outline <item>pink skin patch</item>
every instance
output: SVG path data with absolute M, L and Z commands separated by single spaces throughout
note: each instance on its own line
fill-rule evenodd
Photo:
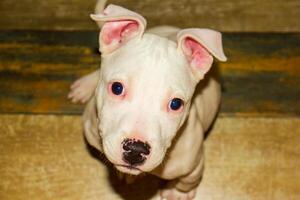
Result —
M 120 21 L 116 21 L 106 22 L 102 28 L 102 41 L 107 45 L 111 44 L 114 41 L 118 41 L 116 42 L 121 43 L 128 38 L 130 38 L 138 29 L 138 24 L 136 21 L 132 20 L 122 20 Z
M 193 38 L 187 37 L 184 42 L 184 50 L 186 54 L 188 61 L 190 62 L 192 66 L 205 72 L 208 71 L 209 68 L 212 63 L 213 58 L 212 57 L 208 51 L 200 44 L 195 40 Z

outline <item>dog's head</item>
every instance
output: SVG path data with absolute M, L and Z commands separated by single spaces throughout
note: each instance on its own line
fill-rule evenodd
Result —
M 95 20 L 104 22 L 99 38 L 100 48 L 102 55 L 101 71 L 100 80 L 96 92 L 97 109 L 98 113 L 100 134 L 102 139 L 103 150 L 107 158 L 122 172 L 133 174 L 138 174 L 143 171 L 147 172 L 152 170 L 161 163 L 176 133 L 186 119 L 195 87 L 212 65 L 214 56 L 221 60 L 226 60 L 222 48 L 221 34 L 210 29 L 184 29 L 177 34 L 177 42 L 156 35 L 144 33 L 146 22 L 144 18 L 138 14 L 118 6 L 110 5 L 100 14 L 90 16 Z

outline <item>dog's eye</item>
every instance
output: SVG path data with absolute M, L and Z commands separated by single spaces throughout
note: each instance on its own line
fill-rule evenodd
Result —
M 111 90 L 113 94 L 118 95 L 122 95 L 123 93 L 124 88 L 123 87 L 122 83 L 118 82 L 113 82 L 111 86 Z
M 183 100 L 179 98 L 174 98 L 170 101 L 169 106 L 169 108 L 174 111 L 176 111 L 183 107 Z

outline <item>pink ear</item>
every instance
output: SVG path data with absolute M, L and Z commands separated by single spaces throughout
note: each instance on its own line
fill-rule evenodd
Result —
M 218 32 L 208 29 L 185 29 L 181 31 L 177 34 L 178 42 L 178 46 L 182 51 L 186 57 L 190 65 L 195 76 L 198 80 L 202 79 L 209 70 L 213 62 L 213 56 L 217 58 L 222 61 L 226 61 L 226 58 L 223 52 L 221 34 Z
M 213 58 L 209 52 L 200 44 L 195 40 L 193 38 L 187 37 L 186 37 L 183 42 L 183 51 L 185 54 L 189 62 L 193 69 L 199 71 L 204 74 L 209 70 L 213 62 Z
M 103 54 L 110 53 L 118 48 L 127 42 L 131 39 L 135 37 L 141 37 L 144 32 L 146 24 L 146 20 L 140 15 L 136 13 L 121 7 L 113 5 L 109 5 L 102 13 L 94 15 L 90 17 L 96 21 L 101 21 L 105 22 L 102 28 L 99 36 L 99 40 L 100 50 Z
M 106 46 L 110 46 L 110 45 L 118 47 L 118 45 L 120 45 L 126 41 L 127 41 L 137 33 L 138 29 L 138 24 L 136 21 L 132 20 L 125 20 L 121 21 L 117 21 L 107 22 L 102 27 L 100 39 L 103 43 L 102 45 Z

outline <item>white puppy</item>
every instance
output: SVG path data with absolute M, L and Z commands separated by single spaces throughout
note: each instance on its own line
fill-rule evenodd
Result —
M 214 78 L 206 76 L 204 81 L 199 82 L 209 70 L 213 62 L 213 56 L 222 61 L 226 60 L 222 46 L 221 33 L 208 29 L 180 29 L 169 27 L 161 27 L 145 32 L 146 20 L 139 14 L 115 5 L 109 5 L 102 13 L 90 16 L 96 21 L 104 23 L 99 36 L 99 41 L 101 56 L 101 66 L 100 70 L 80 79 L 74 83 L 69 97 L 74 101 L 85 101 L 90 98 L 85 110 L 83 118 L 86 139 L 93 146 L 102 152 L 107 158 L 120 172 L 137 175 L 143 172 L 147 172 L 171 181 L 168 187 L 160 192 L 163 199 L 192 199 L 195 195 L 196 187 L 200 182 L 203 171 L 203 140 L 204 134 L 212 123 L 217 112 L 220 100 L 220 86 Z

